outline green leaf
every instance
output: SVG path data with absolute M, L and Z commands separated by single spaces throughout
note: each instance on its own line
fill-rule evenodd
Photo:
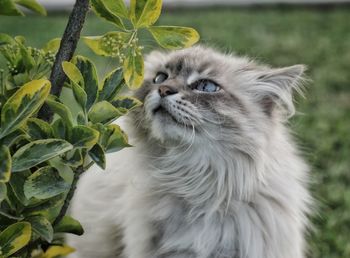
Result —
M 130 11 L 131 19 L 133 23 L 136 28 L 147 27 L 154 24 L 158 19 L 161 13 L 162 4 L 162 0 L 131 0 L 130 7 Z
M 100 144 L 96 144 L 88 153 L 90 157 L 100 168 L 105 169 L 106 167 L 106 160 L 104 151 Z
M 128 138 L 126 134 L 124 132 L 118 125 L 112 124 L 107 126 L 107 130 L 110 131 L 110 136 L 107 143 L 106 148 L 106 152 L 109 153 L 118 151 L 124 148 L 125 147 L 130 147 L 132 146 L 128 144 Z
M 0 147 L 0 183 L 3 182 L 8 182 L 10 178 L 11 172 L 11 168 L 12 164 L 11 155 L 9 150 L 8 147 L 3 145 L 3 146 Z
M 124 61 L 123 65 L 123 69 L 124 77 L 126 83 L 130 89 L 136 89 L 140 87 L 143 81 L 144 77 L 144 63 L 143 59 L 142 54 L 138 52 L 133 49 L 130 49 L 130 50 Z
M 58 119 L 54 121 L 52 125 L 53 133 L 54 137 L 57 138 L 62 139 L 66 139 L 68 134 L 67 130 L 68 130 L 65 123 L 64 123 L 62 118 L 58 118 Z
M 9 147 L 9 148 L 14 144 L 15 144 L 21 140 L 26 139 L 28 138 L 26 133 L 21 129 L 17 129 L 0 140 L 0 145 L 5 145 Z
M 119 97 L 118 97 L 112 101 L 111 100 L 111 104 L 124 114 L 142 105 L 142 102 L 137 99 L 133 97 L 125 97 L 121 96 Z
M 31 223 L 32 231 L 39 235 L 41 238 L 50 243 L 53 239 L 53 235 L 54 233 L 53 228 L 50 222 L 44 217 L 39 215 L 40 216 L 34 216 L 26 218 L 27 221 Z
M 77 56 L 76 58 L 75 56 L 75 64 L 76 66 L 80 71 L 84 79 L 84 89 L 87 95 L 86 109 L 89 110 L 91 107 L 95 102 L 97 98 L 98 92 L 98 79 L 96 70 L 95 66 L 90 60 L 86 58 L 81 56 Z
M 98 143 L 105 149 L 106 146 L 109 138 L 112 133 L 113 132 L 108 131 L 108 130 L 107 126 L 100 123 L 95 123 L 97 124 L 93 124 L 92 126 L 95 130 L 99 131 L 100 135 Z
M 91 109 L 88 115 L 89 119 L 94 123 L 107 123 L 111 122 L 116 119 L 122 115 L 122 113 L 115 108 L 112 104 L 106 101 L 103 101 L 96 103 Z
M 80 222 L 71 217 L 67 215 L 66 214 L 56 226 L 55 224 L 54 231 L 57 232 L 70 233 L 81 236 L 84 232 L 83 228 L 80 223 Z
M 23 211 L 23 215 L 26 217 L 40 215 L 45 217 L 52 223 L 59 214 L 61 210 L 64 203 L 65 198 L 65 194 L 62 194 L 55 197 L 49 199 L 43 203 L 39 205 L 33 207 L 29 207 L 27 208 Z
M 123 46 L 124 43 L 130 39 L 131 35 L 131 33 L 125 32 L 109 32 L 101 36 L 85 37 L 83 37 L 84 41 L 84 42 L 95 54 L 103 56 L 117 57 L 119 54 L 120 50 Z
M 169 26 L 153 26 L 148 28 L 152 35 L 159 45 L 165 48 L 170 49 L 175 49 L 186 48 L 191 46 L 196 43 L 199 39 L 199 35 L 197 31 L 192 28 L 185 27 Z
M 1 121 L 0 138 L 2 138 L 10 133 L 14 131 L 22 125 L 32 114 L 38 110 L 38 109 L 44 102 L 49 93 L 51 86 L 49 80 L 34 80 L 24 85 L 11 96 L 4 105 L 1 112 Z
M 8 34 L 0 33 L 0 46 L 3 45 L 9 44 L 14 45 L 12 44 L 17 44 L 15 40 L 10 36 Z
M 38 140 L 27 144 L 20 148 L 13 156 L 12 171 L 15 172 L 24 170 L 32 167 L 50 159 L 56 156 L 58 156 L 72 149 L 73 147 L 71 144 L 63 140 L 55 139 L 47 139 L 45 140 Z
M 42 15 L 46 16 L 47 14 L 47 13 L 44 7 L 40 5 L 37 1 L 33 0 L 15 0 L 16 3 L 29 9 Z
M 59 173 L 55 168 L 47 166 L 39 169 L 30 176 L 27 179 L 24 185 L 24 193 L 27 199 L 34 197 L 41 200 L 50 198 L 58 195 L 65 192 L 70 189 L 70 184 L 65 181 L 59 174 Z
M 83 111 L 79 111 L 81 112 L 78 112 L 76 120 L 77 120 L 77 124 L 79 125 L 83 125 L 87 124 L 87 123 L 84 112 Z
M 83 164 L 84 160 L 83 158 L 81 149 L 74 149 L 66 153 L 66 157 L 62 158 L 65 165 L 67 165 L 71 167 L 77 167 Z M 61 173 L 61 170 L 60 171 Z
M 74 150 L 69 151 L 62 157 L 58 157 L 51 159 L 49 163 L 50 165 L 58 170 L 61 177 L 67 182 L 71 184 L 73 182 L 74 176 L 74 172 L 71 167 L 71 166 L 72 165 L 67 162 L 66 157 L 67 156 L 73 152 L 74 153 L 67 158 L 72 158 L 72 156 L 77 159 L 81 159 L 79 166 L 83 164 L 81 149 L 75 149 L 77 150 L 72 149 Z M 23 174 L 21 173 L 14 173 L 17 174 Z M 79 153 L 76 156 L 75 153 Z M 78 160 L 74 161 L 77 162 L 77 161 Z M 75 157 L 78 156 L 80 157 Z
M 1 0 L 0 3 L 0 15 L 17 16 L 22 16 L 25 14 L 18 9 L 17 8 L 13 1 L 9 0 Z
M 70 62 L 65 61 L 63 62 L 62 63 L 62 67 L 64 72 L 70 80 L 74 82 L 80 86 L 84 88 L 84 79 L 79 69 L 74 64 Z
M 75 249 L 66 245 L 60 246 L 56 245 L 52 245 L 46 250 L 44 254 L 39 257 L 40 258 L 56 258 L 60 257 L 65 256 L 75 251 Z
M 4 257 L 8 257 L 22 248 L 27 245 L 27 244 L 30 240 L 31 236 L 31 227 L 30 223 L 26 222 L 18 222 L 14 224 L 13 224 L 8 227 L 3 231 L 0 234 L 0 245 L 3 258 Z
M 59 102 L 53 98 L 52 99 L 51 97 L 46 99 L 46 102 L 53 112 L 59 115 L 68 126 L 68 127 L 72 127 L 73 125 L 73 117 L 71 112 L 69 108 L 62 103 Z
M 123 72 L 121 68 L 119 68 L 115 70 L 108 74 L 104 80 L 102 90 L 99 91 L 99 101 L 105 100 L 109 101 L 115 98 L 115 97 L 123 87 L 125 83 L 123 76 Z
M 24 206 L 28 206 L 31 202 L 26 197 L 24 193 L 24 184 L 26 180 L 32 173 L 28 170 L 24 171 L 20 172 L 22 173 L 13 173 L 11 176 L 11 178 L 9 184 L 13 192 L 13 193 L 16 197 Z
M 87 102 L 87 95 L 83 88 L 74 82 L 71 83 L 71 84 L 74 96 L 76 100 L 81 107 L 84 111 L 84 113 L 86 108 Z
M 34 118 L 29 118 L 27 121 L 26 127 L 26 131 L 29 136 L 33 139 L 35 140 L 51 138 L 53 134 L 52 127 L 46 122 L 40 119 Z
M 56 53 L 58 50 L 60 46 L 61 40 L 61 38 L 55 38 L 51 40 L 47 43 L 46 44 L 43 48 L 44 52 L 51 52 Z
M 94 146 L 97 142 L 99 138 L 99 132 L 87 126 L 81 125 L 77 125 L 79 126 L 75 126 L 72 130 L 71 145 L 72 143 L 75 148 L 90 148 Z
M 0 205 L 2 201 L 6 199 L 7 195 L 7 188 L 5 183 L 0 182 Z
M 97 16 L 98 16 L 112 23 L 118 27 L 122 29 L 124 29 L 124 26 L 122 21 L 119 17 L 115 15 L 107 8 L 102 0 L 91 0 L 91 4 L 93 9 Z
M 126 6 L 124 0 L 102 0 L 102 1 L 109 12 L 116 16 L 122 17 L 127 19 L 129 14 Z
M 27 71 L 34 67 L 35 63 L 35 61 L 28 49 L 23 45 L 25 41 L 24 37 L 20 36 L 16 36 L 15 39 L 17 42 L 18 47 L 19 45 L 22 60 L 24 65 Z
M 22 45 L 25 44 L 25 43 L 26 40 L 24 36 L 20 35 L 16 36 L 14 38 L 16 42 L 22 44 Z

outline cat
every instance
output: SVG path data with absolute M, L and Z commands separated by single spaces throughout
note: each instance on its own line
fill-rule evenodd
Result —
M 69 237 L 68 244 L 78 249 L 73 257 L 86 258 L 283 258 L 304 258 L 306 251 L 305 236 L 309 224 L 308 220 L 313 202 L 308 190 L 309 168 L 300 155 L 286 125 L 287 121 L 295 112 L 293 101 L 293 92 L 302 93 L 304 66 L 298 65 L 282 68 L 271 68 L 244 57 L 221 53 L 213 49 L 201 46 L 170 52 L 153 51 L 147 56 L 145 62 L 145 80 L 142 87 L 134 95 L 145 104 L 126 116 L 124 128 L 130 136 L 130 142 L 137 147 L 127 148 L 109 157 L 107 172 L 92 169 L 82 177 L 72 204 L 71 215 L 81 222 L 86 232 L 82 237 Z

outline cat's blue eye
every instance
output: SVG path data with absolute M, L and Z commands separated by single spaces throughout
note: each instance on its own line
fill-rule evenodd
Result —
M 200 80 L 196 82 L 195 81 L 193 89 L 204 92 L 216 92 L 220 90 L 221 88 L 215 82 L 208 80 Z
M 163 72 L 158 72 L 156 76 L 153 81 L 155 84 L 159 84 L 165 81 L 166 79 L 167 81 L 168 76 L 169 75 Z

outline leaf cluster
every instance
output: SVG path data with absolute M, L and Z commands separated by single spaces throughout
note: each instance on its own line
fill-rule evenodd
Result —
M 91 0 L 92 7 L 95 13 L 100 17 L 116 26 L 117 31 L 112 31 L 100 36 L 92 36 L 83 38 L 88 47 L 99 55 L 118 58 L 123 68 L 124 78 L 127 85 L 132 89 L 137 88 L 141 85 L 144 75 L 144 64 L 142 52 L 143 48 L 139 40 L 139 30 L 146 30 L 152 35 L 156 43 L 162 47 L 168 49 L 178 49 L 191 46 L 199 40 L 199 35 L 196 30 L 188 27 L 168 26 L 158 26 L 154 25 L 157 21 L 161 13 L 162 5 L 162 0 L 130 0 L 130 9 L 125 5 L 124 0 Z
M 20 36 L 14 37 L 0 33 L 0 54 L 7 60 L 7 67 L 0 69 L 0 258 L 11 257 L 24 257 L 49 258 L 67 254 L 75 250 L 62 244 L 61 233 L 83 234 L 83 230 L 79 222 L 64 214 L 75 189 L 79 175 L 95 164 L 105 170 L 106 164 L 106 154 L 118 151 L 129 146 L 127 136 L 118 125 L 112 122 L 143 104 L 135 98 L 121 95 L 122 90 L 126 85 L 131 89 L 136 89 L 142 84 L 144 74 L 143 47 L 139 40 L 139 30 L 144 29 L 151 33 L 158 44 L 164 48 L 175 49 L 191 46 L 199 39 L 198 33 L 193 28 L 154 25 L 160 16 L 162 4 L 162 0 L 132 0 L 128 8 L 122 0 L 90 0 L 92 8 L 99 17 L 114 24 L 118 29 L 101 36 L 84 37 L 85 43 L 98 55 L 118 58 L 121 65 L 100 80 L 94 63 L 86 57 L 76 56 L 60 64 L 67 78 L 64 84 L 65 97 L 51 95 L 51 83 L 48 79 L 55 61 L 55 56 L 60 46 L 60 39 L 53 39 L 40 49 L 26 46 L 24 38 Z M 0 0 L 0 14 L 11 15 L 24 15 L 15 5 L 20 5 L 42 14 L 46 14 L 45 10 L 34 0 Z M 40 118 L 37 113 L 44 103 L 54 112 L 53 120 L 49 122 Z
M 12 50 L 18 48 L 18 39 L 2 34 L 2 41 L 1 51 L 7 60 L 21 68 L 18 72 L 12 72 L 9 67 L 2 72 L 1 88 L 0 147 L 0 257 L 7 257 L 15 254 L 19 257 L 25 257 L 31 249 L 22 248 L 32 243 L 40 243 L 44 242 L 56 244 L 57 233 L 66 232 L 82 234 L 83 230 L 77 221 L 67 216 L 55 223 L 71 188 L 74 175 L 79 170 L 84 171 L 94 163 L 104 169 L 106 165 L 105 154 L 130 146 L 126 135 L 117 124 L 111 124 L 114 120 L 142 104 L 136 98 L 119 96 L 119 93 L 125 84 L 121 67 L 110 72 L 102 81 L 98 79 L 95 65 L 87 58 L 80 56 L 74 57 L 71 62 L 62 62 L 62 67 L 68 78 L 64 86 L 71 95 L 76 105 L 68 105 L 64 103 L 63 99 L 50 95 L 51 84 L 46 78 L 48 71 L 39 75 L 33 71 L 44 65 L 50 67 L 48 61 L 44 59 L 47 47 L 36 51 L 37 55 L 32 55 L 33 49 L 23 46 L 23 51 L 29 55 L 21 54 Z M 49 123 L 37 117 L 37 112 L 44 103 L 48 104 L 55 114 L 53 121 Z M 31 63 L 25 62 L 30 57 Z M 66 251 L 68 246 L 60 251 Z

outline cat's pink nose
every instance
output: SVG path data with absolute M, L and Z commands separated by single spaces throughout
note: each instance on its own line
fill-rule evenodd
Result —
M 175 88 L 168 86 L 163 85 L 165 86 L 160 86 L 158 90 L 159 94 L 162 98 L 170 95 L 178 93 L 178 92 Z

